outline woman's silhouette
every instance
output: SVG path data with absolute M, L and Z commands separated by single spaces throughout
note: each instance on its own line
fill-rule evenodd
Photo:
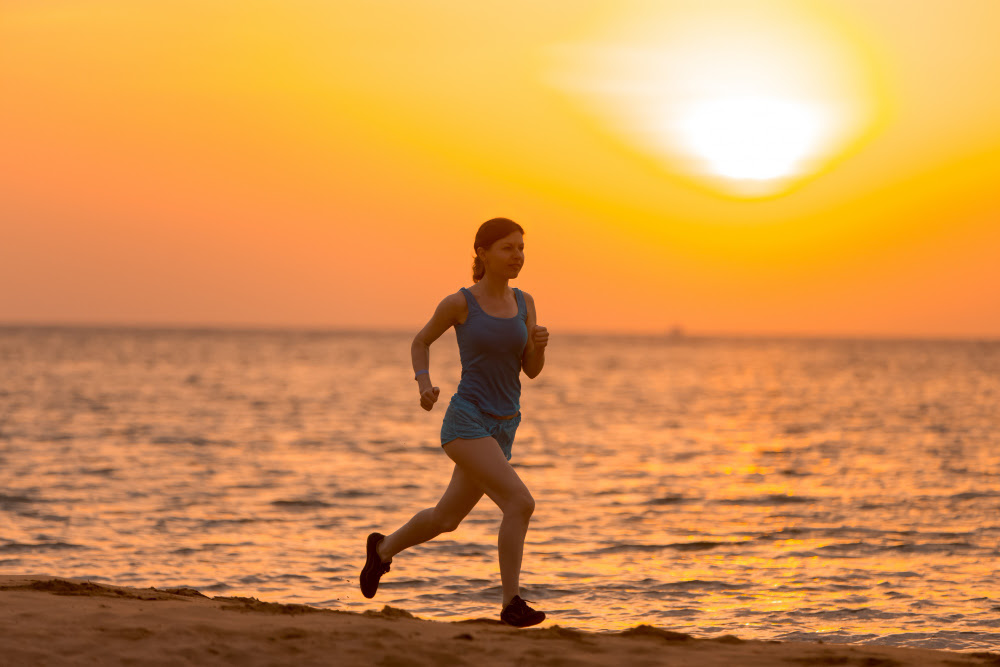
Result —
M 499 560 L 503 592 L 501 621 L 521 628 L 542 622 L 546 614 L 529 607 L 519 595 L 519 578 L 525 537 L 535 500 L 509 463 L 514 435 L 520 421 L 520 371 L 534 379 L 542 369 L 549 332 L 537 324 L 534 302 L 529 294 L 508 286 L 509 280 L 516 278 L 524 263 L 523 228 L 507 218 L 494 218 L 481 225 L 474 240 L 473 286 L 443 298 L 430 320 L 413 340 L 411 352 L 422 408 L 430 411 L 439 397 L 439 387 L 433 386 L 429 374 L 429 346 L 450 327 L 455 326 L 462 366 L 461 380 L 444 417 L 441 432 L 442 447 L 455 464 L 450 484 L 436 506 L 420 511 L 396 531 L 387 536 L 374 532 L 367 537 L 367 561 L 360 576 L 362 593 L 369 598 L 375 595 L 381 575 L 389 571 L 392 556 L 411 546 L 428 541 L 443 532 L 453 531 L 486 493 L 503 511 L 498 540 Z

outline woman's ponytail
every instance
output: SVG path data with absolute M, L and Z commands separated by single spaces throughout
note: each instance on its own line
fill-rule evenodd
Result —
M 472 267 L 472 271 L 473 283 L 477 282 L 484 277 L 485 273 L 485 266 L 482 260 L 477 255 L 473 261 Z

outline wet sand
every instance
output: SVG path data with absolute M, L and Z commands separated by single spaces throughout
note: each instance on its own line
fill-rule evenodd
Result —
M 450 623 L 419 619 L 404 610 L 385 606 L 379 611 L 347 612 L 240 597 L 208 597 L 193 589 L 130 588 L 41 575 L 0 575 L 0 656 L 11 665 L 115 664 L 362 665 L 408 666 L 471 665 L 478 667 L 519 664 L 546 665 L 696 665 L 703 667 L 783 665 L 932 666 L 951 667 L 1000 665 L 1000 653 L 964 653 L 936 650 L 794 642 L 746 641 L 733 636 L 697 637 L 643 624 L 618 633 L 595 633 L 570 630 L 548 620 L 534 628 L 516 629 L 489 618 Z

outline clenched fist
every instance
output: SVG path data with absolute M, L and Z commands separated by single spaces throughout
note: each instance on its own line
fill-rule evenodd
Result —
M 547 331 L 546 327 L 535 324 L 533 328 L 531 335 L 534 346 L 537 351 L 542 351 L 546 347 L 549 335 Z
M 434 387 L 429 387 L 421 392 L 420 397 L 420 404 L 422 408 L 428 411 L 432 409 L 433 405 L 438 399 L 440 391 L 439 387 L 433 386 Z

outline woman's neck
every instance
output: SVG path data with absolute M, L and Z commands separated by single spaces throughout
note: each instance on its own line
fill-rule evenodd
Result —
M 486 274 L 478 283 L 483 294 L 488 297 L 502 299 L 506 296 L 509 280 L 506 278 L 492 278 Z

